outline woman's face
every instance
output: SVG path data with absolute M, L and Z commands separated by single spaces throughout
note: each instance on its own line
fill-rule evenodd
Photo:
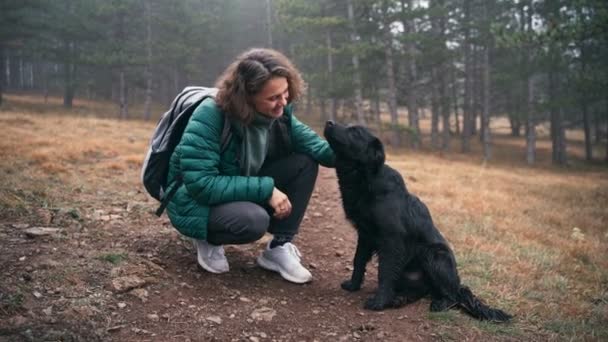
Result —
M 283 113 L 284 108 L 287 104 L 289 95 L 288 88 L 288 83 L 286 77 L 273 77 L 266 82 L 260 92 L 253 97 L 253 101 L 256 111 L 266 116 L 274 118 L 280 117 Z

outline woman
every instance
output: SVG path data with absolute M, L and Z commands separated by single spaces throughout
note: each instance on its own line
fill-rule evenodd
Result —
M 259 240 L 267 231 L 274 236 L 256 261 L 261 267 L 277 272 L 286 280 L 296 283 L 305 283 L 312 280 L 312 275 L 300 262 L 300 253 L 292 241 L 297 233 L 312 192 L 318 171 L 318 164 L 331 167 L 335 157 L 327 142 L 293 115 L 293 103 L 301 97 L 304 85 L 298 71 L 284 55 L 271 49 L 252 49 L 239 56 L 226 70 L 216 83 L 218 90 L 216 97 L 204 100 L 195 110 L 172 157 L 169 172 L 169 190 L 179 174 L 184 180 L 166 208 L 172 223 L 181 233 L 194 239 L 197 249 L 197 262 L 206 270 L 213 273 L 224 273 L 230 269 L 222 246 L 226 244 L 244 244 Z M 220 148 L 225 115 L 229 118 L 231 137 L 224 150 Z

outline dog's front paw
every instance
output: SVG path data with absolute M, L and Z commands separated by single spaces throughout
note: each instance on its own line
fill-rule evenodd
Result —
M 360 283 L 356 283 L 351 280 L 347 280 L 341 283 L 341 288 L 347 291 L 352 292 L 360 290 L 361 286 L 361 284 Z
M 393 305 L 393 300 L 387 300 L 387 299 L 382 297 L 382 296 L 375 295 L 375 296 L 369 298 L 366 302 L 364 306 L 364 308 L 370 310 L 379 311 L 383 310 L 388 307 L 390 307 L 392 303 Z

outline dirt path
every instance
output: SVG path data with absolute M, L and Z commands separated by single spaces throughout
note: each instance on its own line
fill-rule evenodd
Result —
M 441 326 L 441 321 L 428 319 L 428 300 L 399 309 L 376 312 L 362 310 L 362 304 L 376 286 L 376 270 L 370 266 L 364 289 L 352 295 L 340 289 L 339 284 L 350 275 L 356 234 L 344 218 L 333 170 L 322 168 L 313 197 L 296 242 L 314 276 L 314 282 L 304 285 L 295 285 L 282 280 L 279 275 L 261 269 L 254 264 L 269 237 L 254 244 L 225 248 L 232 271 L 222 275 L 210 275 L 197 266 L 191 243 L 177 234 L 165 218 L 158 219 L 150 213 L 156 205 L 141 192 L 119 189 L 91 192 L 73 191 L 75 209 L 38 209 L 36 214 L 17 222 L 2 216 L 0 236 L 2 247 L 0 266 L 4 274 L 0 286 L 0 341 L 74 340 L 160 341 L 416 341 L 453 339 L 460 340 L 488 340 L 482 331 Z M 27 230 L 37 226 L 47 226 L 61 229 L 44 236 L 35 236 Z

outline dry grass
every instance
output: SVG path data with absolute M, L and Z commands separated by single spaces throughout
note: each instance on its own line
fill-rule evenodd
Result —
M 494 137 L 494 158 L 486 164 L 481 161 L 480 146 L 474 143 L 474 152 L 468 155 L 457 153 L 440 154 L 426 150 L 418 151 L 388 150 L 388 163 L 402 172 L 410 191 L 418 195 L 429 207 L 437 224 L 454 247 L 463 281 L 491 303 L 517 315 L 517 324 L 501 327 L 464 321 L 451 314 L 432 315 L 431 318 L 451 324 L 468 324 L 479 330 L 496 331 L 524 340 L 539 330 L 558 339 L 608 339 L 608 169 L 604 166 L 581 163 L 580 134 L 570 131 L 571 138 L 578 139 L 571 144 L 572 166 L 559 169 L 550 165 L 550 145 L 546 139 L 539 141 L 539 163 L 532 168 L 523 161 L 523 140 L 499 135 Z M 71 193 L 79 192 L 81 198 L 95 200 L 95 194 L 110 191 L 119 202 L 122 189 L 141 188 L 137 175 L 154 123 L 105 119 L 82 113 L 106 113 L 114 110 L 111 106 L 95 103 L 78 103 L 71 114 L 67 116 L 56 98 L 46 105 L 39 98 L 24 96 L 7 96 L 7 104 L 0 113 L 0 122 L 4 133 L 0 143 L 0 195 L 1 219 L 13 215 L 26 215 L 33 206 L 59 207 L 71 202 Z

